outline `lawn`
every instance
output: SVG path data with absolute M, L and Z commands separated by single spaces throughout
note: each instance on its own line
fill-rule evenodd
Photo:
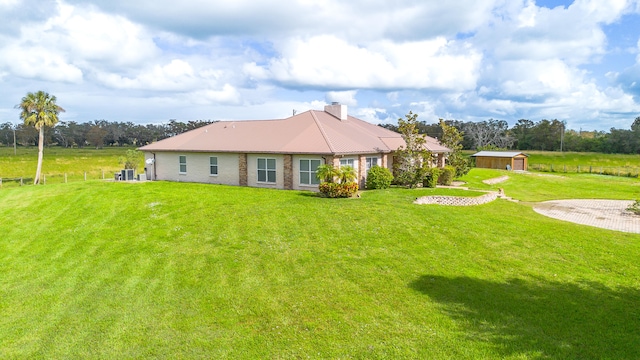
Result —
M 536 214 L 528 204 L 501 200 L 475 207 L 450 207 L 411 204 L 415 197 L 431 194 L 462 194 L 461 190 L 435 189 L 370 191 L 355 199 L 324 199 L 307 192 L 165 182 L 129 183 L 91 181 L 0 190 L 0 358 L 367 358 L 472 358 L 640 359 L 640 236 L 566 223 Z M 578 186 L 601 187 L 602 197 L 622 198 L 639 190 L 637 178 L 622 183 L 607 177 L 569 177 L 558 186 L 537 184 L 543 177 L 514 177 L 503 184 L 508 195 L 528 200 L 572 197 Z M 500 171 L 474 169 L 467 177 L 471 187 L 484 187 L 480 180 L 501 175 Z

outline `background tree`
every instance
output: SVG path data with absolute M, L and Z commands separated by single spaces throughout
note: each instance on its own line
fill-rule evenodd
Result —
M 26 126 L 33 126 L 39 131 L 38 144 L 38 161 L 36 174 L 34 180 L 34 184 L 39 184 L 43 157 L 44 137 L 45 127 L 53 127 L 58 121 L 58 113 L 66 111 L 56 104 L 56 97 L 49 94 L 43 91 L 39 91 L 35 93 L 29 93 L 22 98 L 21 102 L 17 107 L 21 110 L 20 117 Z
M 419 134 L 417 116 L 410 111 L 405 117 L 405 119 L 398 119 L 398 129 L 400 133 L 405 141 L 406 145 L 397 150 L 394 159 L 394 178 L 397 183 L 412 188 L 417 186 L 417 184 L 422 183 L 430 167 L 432 154 L 425 148 L 426 140 L 424 136 Z
M 515 140 L 508 134 L 508 123 L 503 120 L 499 120 L 489 119 L 491 120 L 476 123 L 470 122 L 465 125 L 464 130 L 473 140 L 475 149 L 477 149 L 492 145 L 498 148 L 510 148 Z

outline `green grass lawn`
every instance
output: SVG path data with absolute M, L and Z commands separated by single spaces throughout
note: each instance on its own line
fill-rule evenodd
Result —
M 577 198 L 584 199 L 610 199 L 625 200 L 640 199 L 640 181 L 636 178 L 620 177 L 594 174 L 560 173 L 517 172 L 502 170 L 476 168 L 460 179 L 467 182 L 467 186 L 475 189 L 496 191 L 502 187 L 507 195 L 521 201 L 541 201 Z M 506 176 L 510 176 L 507 181 L 493 185 L 487 185 L 481 182 L 485 179 Z
M 46 177 L 46 182 L 50 184 L 55 183 L 63 183 L 67 173 L 67 181 L 79 181 L 84 180 L 85 171 L 88 179 L 102 179 L 103 173 L 106 178 L 113 178 L 113 173 L 119 171 L 122 167 L 119 161 L 119 157 L 124 156 L 129 148 L 125 147 L 114 147 L 101 149 L 85 148 L 80 149 L 72 148 L 51 147 L 44 149 L 44 154 L 42 172 Z M 37 147 L 18 147 L 16 156 L 12 147 L 0 147 L 0 178 L 3 178 L 3 187 L 20 184 L 15 181 L 11 184 L 7 179 L 29 178 L 25 182 L 32 183 L 36 171 L 38 152 Z M 144 168 L 142 163 L 139 168 Z
M 322 199 L 312 193 L 184 183 L 152 182 L 134 184 L 92 181 L 0 190 L 0 358 L 358 358 L 362 359 L 395 358 L 477 359 L 481 358 L 640 359 L 640 235 L 610 231 L 558 221 L 536 214 L 529 205 L 501 200 L 475 207 L 451 207 L 411 204 L 415 197 L 431 194 L 479 195 L 458 190 L 434 189 L 369 191 L 354 199 Z M 640 189 L 638 180 L 578 175 L 558 179 L 521 175 L 502 184 L 507 194 L 528 201 L 586 196 L 599 187 L 601 197 L 626 198 Z M 499 171 L 474 169 L 466 178 L 472 188 L 489 188 L 480 180 L 504 174 Z

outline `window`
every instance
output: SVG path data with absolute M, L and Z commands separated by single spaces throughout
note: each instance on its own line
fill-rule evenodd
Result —
M 321 165 L 321 160 L 314 160 L 300 159 L 300 185 L 316 185 L 320 183 L 320 181 L 317 177 L 316 172 L 317 168 Z
M 217 176 L 218 174 L 218 164 L 217 157 L 210 157 L 210 175 L 213 176 Z
M 371 167 L 378 165 L 378 158 L 376 157 L 367 157 L 366 160 L 366 171 L 368 172 Z
M 186 174 L 187 170 L 187 165 L 186 156 L 179 156 L 179 173 L 182 174 Z
M 340 159 L 340 166 L 350 166 L 355 169 L 354 163 L 354 159 Z
M 258 182 L 276 183 L 276 159 L 262 158 L 257 158 L 257 172 Z

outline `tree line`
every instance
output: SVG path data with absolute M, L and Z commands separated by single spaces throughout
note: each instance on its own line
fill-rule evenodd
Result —
M 491 119 L 479 122 L 466 122 L 455 120 L 444 120 L 444 123 L 457 129 L 463 137 L 460 143 L 465 150 L 533 150 L 589 152 L 633 154 L 640 153 L 640 115 L 634 121 L 630 129 L 621 129 L 611 128 L 609 132 L 601 131 L 587 131 L 567 129 L 564 122 L 557 120 L 548 120 L 544 119 L 537 122 L 525 119 L 518 120 L 514 126 L 510 128 L 506 121 Z M 440 139 L 444 136 L 441 124 L 428 124 L 424 121 L 419 121 L 416 125 L 420 133 Z M 400 132 L 398 126 L 391 124 L 379 125 L 393 131 Z
M 611 128 L 609 132 L 601 131 L 587 131 L 568 129 L 563 121 L 542 119 L 537 122 L 525 119 L 518 120 L 511 128 L 506 121 L 491 119 L 479 122 L 465 122 L 457 120 L 444 120 L 445 124 L 458 130 L 462 135 L 461 147 L 466 150 L 491 149 L 533 150 L 591 152 L 632 154 L 640 152 L 640 116 L 635 119 L 630 129 L 621 129 Z M 170 137 L 215 122 L 211 120 L 194 120 L 183 122 L 172 119 L 165 123 L 140 125 L 130 122 L 115 122 L 104 120 L 95 120 L 91 122 L 80 123 L 73 121 L 61 121 L 52 127 L 44 126 L 44 145 L 49 146 L 73 147 L 140 146 Z M 12 146 L 14 142 L 14 131 L 16 144 L 23 146 L 38 146 L 39 131 L 32 126 L 22 123 L 15 125 L 7 121 L 0 124 L 0 145 Z M 428 124 L 424 121 L 418 121 L 416 125 L 419 132 L 440 139 L 444 136 L 440 123 Z M 399 132 L 398 125 L 384 123 L 383 127 Z
M 88 147 L 101 148 L 105 146 L 141 146 L 216 122 L 211 120 L 195 120 L 183 122 L 172 119 L 166 123 L 141 125 L 130 122 L 112 122 L 105 120 L 95 120 L 91 122 L 80 123 L 73 121 L 61 121 L 52 127 L 44 126 L 44 142 L 45 146 L 77 147 L 81 148 Z M 0 144 L 7 146 L 14 146 L 14 130 L 16 144 L 23 146 L 38 146 L 39 131 L 35 127 L 21 123 L 16 125 L 8 122 L 0 124 Z

